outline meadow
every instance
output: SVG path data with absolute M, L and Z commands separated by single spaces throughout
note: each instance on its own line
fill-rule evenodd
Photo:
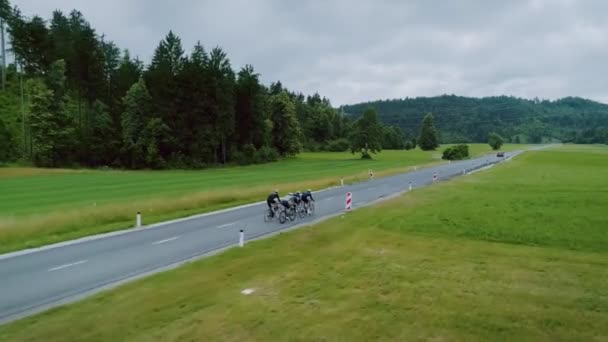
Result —
M 395 199 L 311 226 L 264 240 L 105 292 L 83 301 L 0 327 L 0 341 L 116 341 L 195 341 L 202 340 L 245 341 L 341 340 L 356 341 L 381 340 L 486 341 L 605 341 L 608 337 L 608 218 L 604 213 L 608 205 L 608 147 L 567 146 L 562 148 L 527 153 L 493 169 L 413 191 Z M 256 290 L 248 296 L 239 293 L 245 288 Z
M 2 196 L 0 203 L 0 253 L 58 242 L 90 235 L 133 227 L 135 212 L 142 212 L 146 224 L 263 200 L 272 190 L 277 189 L 283 193 L 310 188 L 319 189 L 337 185 L 341 176 L 347 183 L 366 179 L 368 169 L 373 169 L 377 176 L 409 171 L 412 166 L 440 162 L 440 151 L 426 152 L 415 150 L 411 151 L 383 151 L 370 161 L 364 161 L 349 153 L 306 153 L 274 163 L 253 166 L 216 168 L 193 171 L 126 171 L 68 170 L 0 167 L 0 192 Z M 472 144 L 471 154 L 478 155 L 490 152 L 490 146 L 482 144 Z M 503 150 L 522 149 L 525 145 L 506 145 Z

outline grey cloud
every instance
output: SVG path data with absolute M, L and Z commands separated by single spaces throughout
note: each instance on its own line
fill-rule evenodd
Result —
M 219 45 L 226 49 L 235 68 L 252 63 L 266 83 L 279 79 L 290 88 L 307 93 L 318 92 L 330 98 L 335 105 L 384 98 L 430 96 L 446 93 L 473 96 L 500 95 L 551 98 L 573 95 L 608 101 L 608 80 L 604 75 L 608 71 L 604 61 L 608 59 L 608 22 L 604 17 L 608 10 L 608 1 L 545 0 L 485 1 L 481 0 L 445 1 L 432 0 L 428 1 L 368 0 L 357 1 L 335 0 L 330 1 L 230 0 L 223 1 L 115 0 L 96 1 L 80 0 L 13 0 L 27 14 L 39 13 L 47 18 L 55 7 L 67 11 L 73 8 L 81 10 L 98 31 L 147 61 L 161 38 L 171 29 L 181 36 L 187 49 L 199 40 L 208 48 Z

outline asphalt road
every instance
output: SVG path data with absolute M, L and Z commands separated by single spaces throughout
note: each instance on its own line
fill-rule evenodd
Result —
M 0 322 L 4 323 L 69 302 L 138 277 L 163 270 L 181 263 L 237 244 L 239 232 L 243 228 L 247 239 L 259 238 L 290 228 L 344 212 L 345 193 L 352 192 L 354 209 L 408 190 L 410 181 L 415 189 L 433 183 L 433 174 L 437 171 L 439 182 L 462 174 L 465 169 L 469 172 L 501 160 L 492 155 L 482 158 L 452 163 L 408 173 L 318 192 L 314 194 L 316 201 L 316 216 L 281 225 L 277 222 L 266 223 L 262 220 L 266 204 L 256 204 L 153 227 L 40 250 L 24 254 L 0 255 Z M 520 153 L 506 153 L 507 158 Z

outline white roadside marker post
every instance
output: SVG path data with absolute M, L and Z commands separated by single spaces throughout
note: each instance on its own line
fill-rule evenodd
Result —
M 244 231 L 241 229 L 239 233 L 239 247 L 244 247 L 245 241 L 244 235 Z
M 141 212 L 137 212 L 136 219 L 136 228 L 140 228 L 142 225 Z
M 413 186 L 411 180 L 409 183 L 409 191 L 412 191 L 413 190 Z

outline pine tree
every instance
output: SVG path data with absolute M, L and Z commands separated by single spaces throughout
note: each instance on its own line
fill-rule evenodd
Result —
M 11 8 L 10 4 L 8 0 L 0 0 L 0 18 L 7 20 L 11 14 Z
M 101 97 L 108 106 L 110 111 L 114 111 L 120 99 L 117 95 L 117 88 L 116 80 L 118 71 L 121 64 L 121 52 L 114 42 L 110 41 L 106 42 L 102 36 L 101 44 L 101 48 L 103 52 L 103 65 L 105 81 L 105 92 Z
M 363 114 L 361 118 L 355 122 L 350 136 L 351 150 L 352 153 L 361 153 L 363 159 L 371 159 L 370 152 L 374 154 L 382 150 L 383 127 L 378 120 L 376 111 L 372 108 L 368 108 Z
M 52 122 L 52 116 L 50 109 L 52 101 L 53 93 L 48 89 L 44 83 L 39 80 L 33 80 L 28 82 L 28 86 L 31 100 L 30 107 L 30 114 L 29 119 L 31 128 L 32 142 L 33 158 L 36 165 L 47 166 L 52 166 L 53 162 L 53 143 L 49 138 L 55 128 Z
M 122 115 L 123 141 L 123 145 L 125 149 L 126 159 L 127 164 L 132 168 L 138 168 L 145 167 L 145 162 L 146 158 L 142 138 L 142 133 L 151 119 L 151 103 L 152 99 L 142 78 L 141 78 L 140 81 L 133 85 L 123 100 L 125 109 Z
M 239 72 L 236 87 L 236 110 L 235 108 L 236 120 L 238 122 L 237 141 L 239 146 L 243 146 L 247 144 L 252 144 L 257 150 L 265 144 L 265 137 L 269 132 L 266 131 L 265 121 L 267 118 L 265 99 L 265 91 L 259 80 L 259 74 L 255 73 L 252 66 L 247 65 Z
M 189 58 L 185 59 L 182 69 L 178 75 L 176 81 L 179 85 L 180 90 L 175 99 L 177 108 L 180 114 L 172 126 L 180 133 L 175 135 L 175 141 L 176 151 L 172 157 L 174 164 L 196 166 L 214 163 L 216 159 L 216 137 L 213 118 L 211 114 L 211 105 L 208 63 L 209 65 L 209 56 L 199 41 L 195 46 Z
M 169 131 L 169 128 L 163 123 L 161 118 L 153 118 L 146 123 L 146 124 L 138 142 L 138 150 L 143 151 L 143 160 L 146 167 L 155 169 L 159 169 L 165 167 L 165 161 L 161 154 L 162 145 L 166 143 Z
M 387 149 L 396 150 L 404 149 L 405 145 L 405 139 L 402 131 L 398 127 L 392 126 L 385 126 L 383 129 L 383 138 L 382 145 L 383 149 Z
M 426 151 L 435 150 L 439 145 L 437 131 L 434 126 L 433 121 L 433 117 L 430 113 L 425 116 L 423 121 L 422 126 L 421 132 L 418 140 L 418 144 L 422 150 Z
M 61 11 L 57 10 L 53 12 L 50 24 L 50 32 L 49 32 L 51 44 L 51 58 L 54 60 L 62 59 L 66 61 L 68 72 L 71 72 L 72 63 L 75 61 L 74 40 L 74 36 L 70 22 L 70 20 Z M 70 86 L 75 86 L 76 84 L 75 74 L 69 81 Z
M 93 166 L 107 165 L 116 163 L 118 156 L 114 153 L 120 150 L 122 143 L 116 136 L 113 121 L 108 112 L 108 107 L 102 102 L 98 100 L 94 104 L 91 110 L 91 133 L 89 139 L 91 148 L 88 163 Z
M 178 104 L 175 99 L 180 97 L 182 90 L 178 80 L 179 75 L 185 64 L 186 60 L 183 49 L 181 39 L 171 31 L 165 37 L 159 44 L 154 53 L 150 67 L 144 74 L 146 85 L 152 98 L 153 109 L 155 113 L 159 114 L 162 121 L 168 124 L 170 129 L 174 135 L 179 135 L 178 131 L 180 119 Z M 168 158 L 180 149 L 174 139 L 164 151 L 159 151 L 164 158 Z
M 61 57 L 66 59 L 67 65 L 68 78 L 74 85 L 78 93 L 80 123 L 81 129 L 88 129 L 90 119 L 85 110 L 84 105 L 91 106 L 104 92 L 105 85 L 104 66 L 104 54 L 101 42 L 99 41 L 95 31 L 85 19 L 79 11 L 74 10 L 70 13 L 69 22 L 71 33 L 70 41 L 72 45 L 71 49 L 72 53 L 69 56 Z
M 22 16 L 19 10 L 15 9 L 8 17 L 7 21 L 8 25 L 8 31 L 11 37 L 11 48 L 16 57 L 20 60 L 24 67 L 26 73 L 32 75 L 43 75 L 49 70 L 52 60 L 50 55 L 51 45 L 51 41 L 48 29 L 44 20 L 40 16 L 35 16 L 28 20 Z
M 279 81 L 278 81 L 271 84 L 270 87 L 269 91 L 270 95 L 278 95 L 284 91 L 284 89 L 282 83 Z
M 13 136 L 2 120 L 0 118 L 0 164 L 11 160 L 15 151 L 15 145 L 13 140 Z
M 209 88 L 210 114 L 213 119 L 216 138 L 219 143 L 218 148 L 218 160 L 225 164 L 228 160 L 228 153 L 230 144 L 235 132 L 235 98 L 234 94 L 235 86 L 235 76 L 225 52 L 219 48 L 214 48 L 209 55 L 209 65 L 208 69 L 209 75 Z
M 270 102 L 270 112 L 272 123 L 272 135 L 274 148 L 283 156 L 292 156 L 298 153 L 301 149 L 301 145 L 299 140 L 300 134 L 300 128 L 295 111 L 295 107 L 287 92 L 284 91 L 271 97 Z
M 117 103 L 117 108 L 110 113 L 115 123 L 120 123 L 120 116 L 124 110 L 122 99 L 131 87 L 140 80 L 143 70 L 143 63 L 137 59 L 132 59 L 128 50 L 124 50 L 122 56 L 119 66 L 114 77 L 113 82 L 116 94 L 119 97 Z
M 38 80 L 33 80 L 28 83 L 31 95 L 30 117 L 34 162 L 39 166 L 56 167 L 67 163 L 70 159 L 70 153 L 74 145 L 74 131 L 71 118 L 66 114 L 63 99 L 57 99 L 53 91 L 48 88 L 44 83 Z M 52 73 L 57 74 L 57 66 Z M 50 77 L 53 79 L 58 79 L 58 77 Z

